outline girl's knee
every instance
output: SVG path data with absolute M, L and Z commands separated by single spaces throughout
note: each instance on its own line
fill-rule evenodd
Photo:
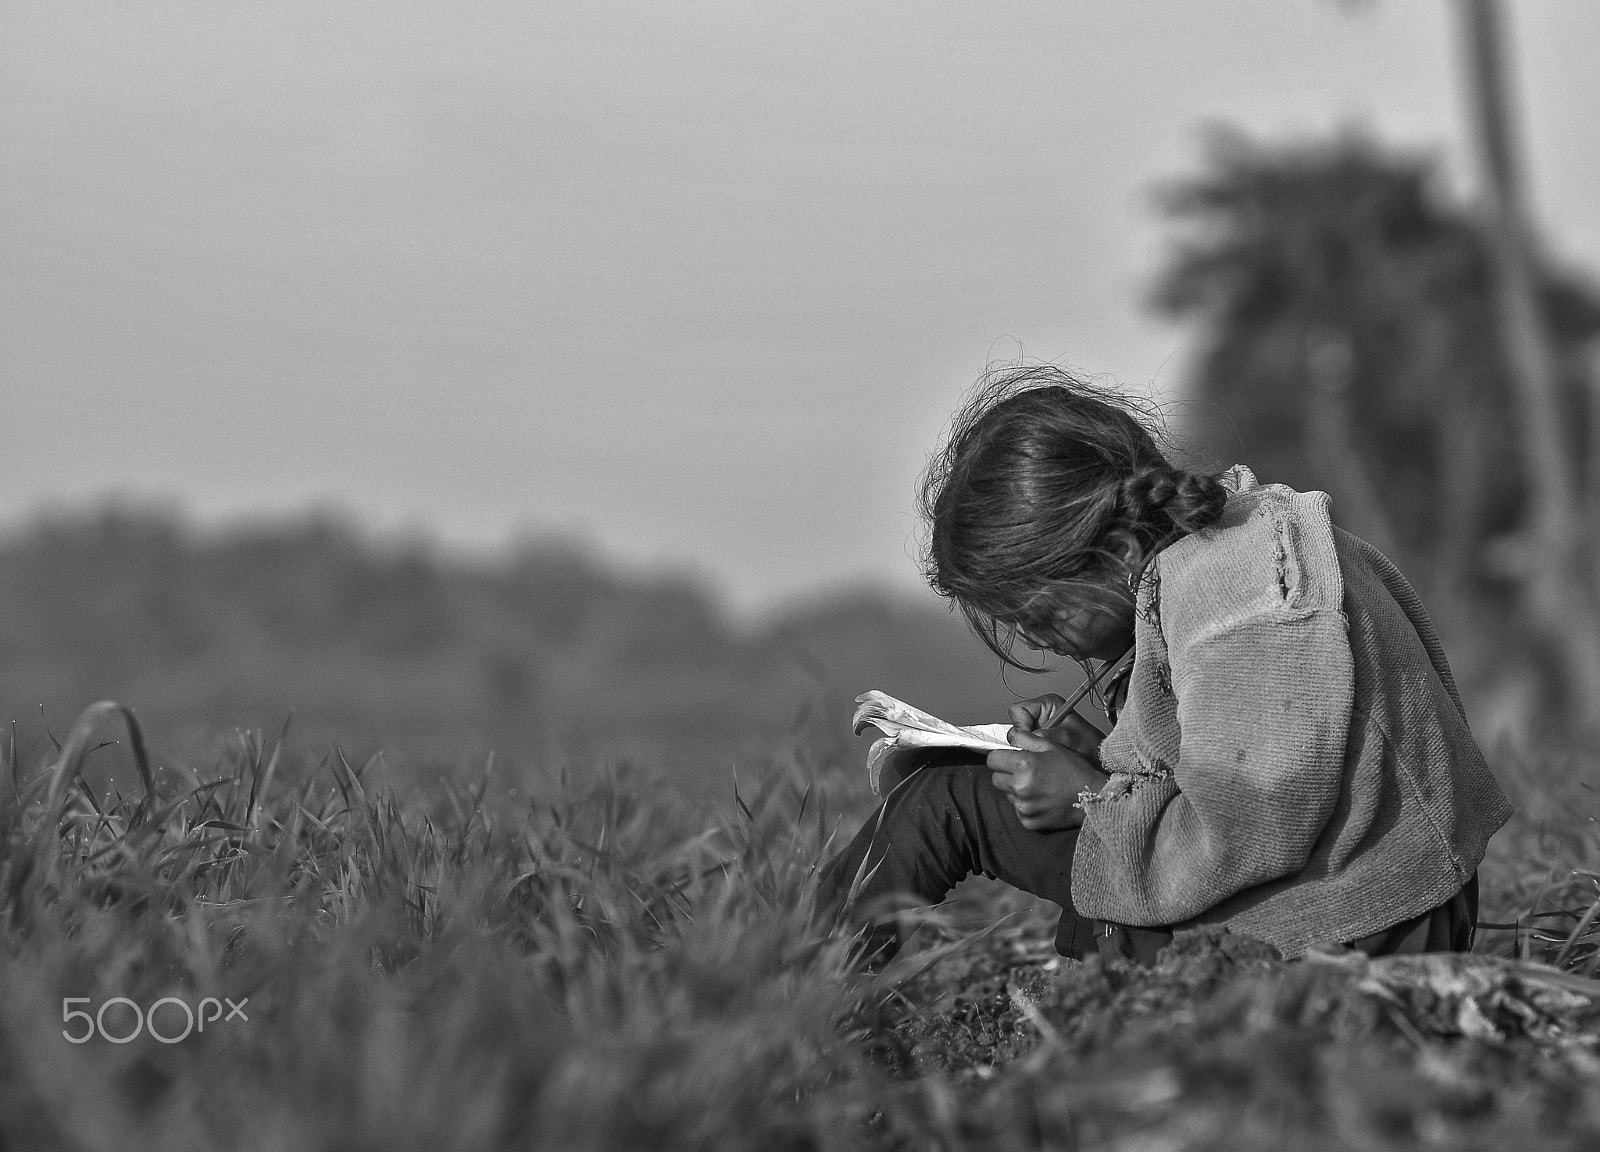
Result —
M 988 785 L 988 771 L 983 761 L 972 758 L 970 751 L 963 756 L 944 755 L 930 758 L 917 766 L 903 778 L 886 800 L 887 804 L 897 807 L 920 807 L 929 806 L 942 810 L 966 810 L 978 802 L 978 788 Z

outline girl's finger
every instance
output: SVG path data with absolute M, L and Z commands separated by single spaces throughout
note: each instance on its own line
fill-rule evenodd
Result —
M 1053 721 L 1049 719 L 1065 708 L 1065 699 L 1056 694 L 1047 694 L 1036 698 L 1017 702 L 1010 706 L 1009 713 L 1013 725 L 1024 731 L 1031 731 L 1050 726 Z
M 1065 716 L 1076 714 L 1067 705 L 1067 701 L 1062 695 L 1051 693 L 1040 697 L 1035 701 L 1029 702 L 1037 705 L 1037 728 L 1045 728 L 1055 726 Z
M 1034 791 L 1031 773 L 1023 772 L 993 772 L 992 781 L 997 790 L 1015 799 L 1032 796 Z
M 1036 734 L 1013 727 L 1008 734 L 1007 740 L 1015 747 L 1024 751 L 1033 752 L 1051 751 L 1055 746 L 1051 742 Z
M 1027 766 L 1026 754 L 1017 751 L 1003 750 L 996 750 L 988 753 L 986 760 L 987 767 L 992 771 L 1006 773 L 1024 770 Z

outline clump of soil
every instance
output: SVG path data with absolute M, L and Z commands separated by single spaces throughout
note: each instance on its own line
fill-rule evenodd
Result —
M 1179 934 L 1159 955 L 1156 964 L 1147 968 L 1131 962 L 1105 960 L 1097 956 L 1064 971 L 1038 1003 L 1042 1014 L 1054 1028 L 1061 1042 L 1084 1053 L 1116 1040 L 1132 1028 L 1150 1026 L 1167 1029 L 1194 1025 L 1197 1009 L 1246 977 L 1263 976 L 1284 967 L 1278 950 L 1254 938 L 1216 929 L 1200 929 Z
M 1044 1035 L 1083 1053 L 1120 1035 L 1132 1023 L 1168 1026 L 1175 1021 L 1192 1022 L 1194 1008 L 1240 975 L 1263 972 L 1282 962 L 1277 950 L 1257 940 L 1225 932 L 1203 930 L 1179 935 L 1151 968 L 1094 957 L 1084 963 L 1044 954 L 1046 943 L 1022 933 L 1000 938 L 982 948 L 960 951 L 941 961 L 907 989 L 907 1005 L 916 1009 L 891 1024 L 894 1042 L 886 1046 L 889 1062 L 901 1073 L 986 1077 L 993 1069 L 1033 1050 Z
M 1151 968 L 1097 959 L 1048 967 L 1035 956 L 1020 959 L 998 946 L 932 978 L 947 994 L 893 1024 L 901 1073 L 923 1077 L 888 1114 L 906 1121 L 900 1132 L 982 1145 L 1252 1149 L 1600 1147 L 1600 985 L 1544 967 L 1485 956 L 1366 957 L 1355 953 L 1319 954 L 1290 964 L 1264 943 L 1216 930 L 1181 934 Z M 922 1106 L 953 1091 L 962 1095 L 960 1108 Z

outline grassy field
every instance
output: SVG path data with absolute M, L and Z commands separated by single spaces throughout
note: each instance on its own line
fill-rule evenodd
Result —
M 467 782 L 391 785 L 381 758 L 352 764 L 335 748 L 309 757 L 248 734 L 209 772 L 149 761 L 128 716 L 109 704 L 91 711 L 34 762 L 12 750 L 0 789 L 0 1147 L 33 1149 L 950 1148 L 1594 1148 L 1600 1140 L 1600 942 L 1593 758 L 1574 750 L 1496 754 L 1519 813 L 1486 862 L 1484 919 L 1516 927 L 1483 933 L 1484 956 L 1430 963 L 1324 957 L 1289 966 L 1246 938 L 1188 935 L 1151 971 L 1054 959 L 1049 908 L 990 884 L 972 883 L 926 921 L 891 970 L 870 977 L 848 971 L 845 942 L 811 930 L 810 884 L 818 861 L 869 809 L 859 767 L 796 742 L 732 777 L 717 810 L 686 800 L 667 775 L 553 771 L 510 794 L 485 775 Z M 114 737 L 135 770 L 126 793 L 93 794 L 81 770 Z

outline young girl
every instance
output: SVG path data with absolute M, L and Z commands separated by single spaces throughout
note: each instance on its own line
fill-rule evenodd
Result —
M 1266 940 L 1291 958 L 1316 945 L 1347 944 L 1372 954 L 1470 949 L 1477 906 L 1476 870 L 1488 840 L 1511 812 L 1472 737 L 1444 654 L 1416 593 L 1382 553 L 1331 523 L 1327 495 L 1262 484 L 1242 465 L 1215 476 L 1175 468 L 1122 399 L 1047 365 L 1004 372 L 963 409 L 923 483 L 928 577 L 1007 663 L 1013 640 L 1079 660 L 1133 660 L 1106 697 L 1113 727 L 1105 736 L 1050 694 L 1012 706 L 1012 751 L 926 754 L 900 781 L 883 780 L 884 805 L 821 876 L 822 904 L 866 923 L 896 898 L 935 904 L 963 877 L 980 872 L 1062 905 L 1057 950 L 1080 959 L 1093 950 L 1148 962 L 1178 927 L 1216 923 Z M 893 947 L 880 926 L 873 946 Z

